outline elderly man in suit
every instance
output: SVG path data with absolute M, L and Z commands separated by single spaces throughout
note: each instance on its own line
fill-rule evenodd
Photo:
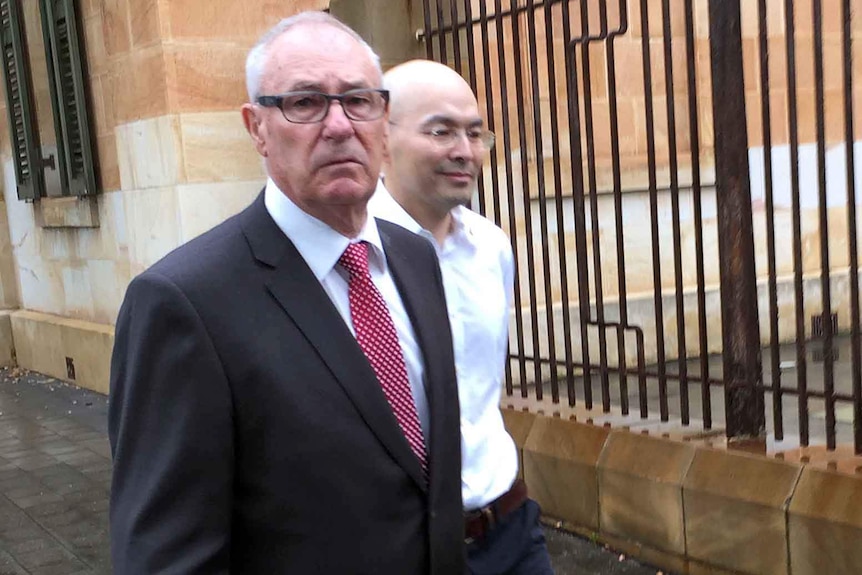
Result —
M 109 431 L 115 465 L 110 514 L 113 564 L 117 574 L 188 573 L 447 575 L 463 573 L 464 559 L 460 482 L 459 410 L 450 333 L 440 272 L 432 245 L 399 227 L 367 216 L 366 203 L 373 192 L 386 147 L 388 106 L 378 59 L 357 34 L 325 13 L 305 13 L 281 22 L 250 52 L 246 69 L 250 102 L 241 108 L 245 125 L 270 177 L 263 192 L 249 208 L 165 257 L 131 283 L 118 318 L 112 364 Z

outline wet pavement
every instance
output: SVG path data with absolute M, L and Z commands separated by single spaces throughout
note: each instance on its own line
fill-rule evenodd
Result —
M 58 575 L 110 573 L 108 554 L 108 497 L 110 485 L 111 463 L 106 431 L 107 400 L 102 396 L 66 385 L 37 374 L 12 369 L 0 371 L 0 575 L 13 574 Z
M 93 575 L 110 573 L 108 537 L 108 504 L 111 468 L 106 422 L 108 401 L 105 396 L 65 384 L 49 377 L 17 369 L 0 369 L 0 575 Z M 639 564 L 588 540 L 548 528 L 548 545 L 557 575 L 655 575 L 659 570 Z

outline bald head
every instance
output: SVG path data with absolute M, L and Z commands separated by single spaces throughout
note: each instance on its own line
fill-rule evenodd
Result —
M 476 99 L 469 85 L 457 72 L 445 65 L 429 60 L 412 60 L 394 67 L 384 75 L 383 87 L 390 91 L 390 119 L 397 123 L 406 115 L 411 115 L 418 110 L 433 103 L 442 101 L 451 102 L 455 105 L 468 104 L 476 107 Z

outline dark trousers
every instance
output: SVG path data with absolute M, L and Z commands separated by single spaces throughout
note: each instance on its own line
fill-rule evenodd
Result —
M 489 531 L 483 539 L 468 544 L 467 549 L 468 572 L 472 575 L 553 575 L 542 526 L 539 522 L 540 506 L 529 498 L 520 508 L 501 519 L 493 529 Z

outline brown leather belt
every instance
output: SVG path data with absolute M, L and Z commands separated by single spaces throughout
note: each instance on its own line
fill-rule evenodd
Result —
M 465 512 L 465 542 L 469 544 L 482 539 L 495 527 L 497 523 L 522 506 L 528 497 L 526 484 L 519 478 L 509 490 L 498 498 L 482 508 Z

